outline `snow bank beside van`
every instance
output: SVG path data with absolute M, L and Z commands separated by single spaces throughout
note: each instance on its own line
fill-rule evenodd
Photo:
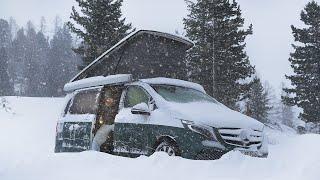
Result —
M 199 179 L 203 180 L 210 179 L 228 180 L 233 179 L 242 180 L 281 180 L 285 179 L 296 180 L 318 180 L 320 175 L 319 171 L 320 167 L 320 158 L 319 154 L 320 144 L 320 135 L 309 134 L 300 136 L 292 134 L 288 135 L 283 133 L 270 131 L 271 135 L 276 136 L 279 140 L 276 145 L 269 145 L 269 154 L 268 158 L 256 158 L 243 155 L 238 152 L 229 152 L 220 159 L 213 161 L 201 161 L 189 160 L 178 157 L 170 157 L 162 153 L 157 153 L 149 157 L 142 156 L 134 159 L 115 156 L 104 153 L 90 151 L 79 153 L 61 153 L 57 154 L 53 153 L 54 145 L 56 120 L 59 116 L 64 100 L 60 98 L 32 98 L 8 97 L 8 101 L 15 114 L 10 113 L 0 110 L 0 180 L 53 180 L 61 179 L 74 180 L 103 179 L 122 180 L 179 179 L 192 180 Z

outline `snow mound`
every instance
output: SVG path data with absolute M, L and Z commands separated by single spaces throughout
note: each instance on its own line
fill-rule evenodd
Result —
M 274 144 L 272 145 L 278 144 L 282 141 L 286 139 L 287 138 L 293 137 L 297 135 L 296 131 L 293 129 L 285 125 L 281 124 L 266 124 L 265 128 L 267 129 L 265 131 L 268 137 L 268 140 L 269 144 Z
M 184 159 L 180 157 L 170 157 L 162 153 L 156 153 L 150 157 L 143 156 L 133 159 L 122 157 L 91 151 L 79 153 L 54 153 L 54 143 L 56 122 L 64 102 L 62 98 L 28 98 L 8 97 L 7 99 L 10 104 L 15 110 L 16 114 L 9 117 L 4 112 L 0 112 L 0 180 L 50 180 L 65 179 L 70 180 L 107 179 L 115 180 L 186 179 L 194 180 L 199 179 L 204 180 L 208 179 L 231 180 L 282 180 L 286 179 L 295 180 L 319 180 L 320 174 L 320 158 L 319 154 L 320 144 L 320 135 L 308 134 L 299 136 L 294 134 L 289 135 L 285 132 L 274 134 L 275 130 L 268 133 L 278 137 L 278 143 L 274 145 L 269 145 L 269 157 L 263 159 L 246 156 L 236 151 L 230 152 L 224 155 L 221 159 L 213 161 L 200 161 Z

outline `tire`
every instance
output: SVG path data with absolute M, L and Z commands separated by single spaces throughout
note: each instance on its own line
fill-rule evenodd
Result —
M 162 140 L 164 141 L 161 141 L 155 149 L 155 152 L 164 152 L 166 153 L 170 156 L 180 156 L 180 152 L 178 146 L 177 147 L 176 143 L 166 140 Z

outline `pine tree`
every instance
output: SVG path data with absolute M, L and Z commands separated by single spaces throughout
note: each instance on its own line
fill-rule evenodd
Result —
M 71 19 L 74 20 L 76 24 L 70 22 L 67 23 L 73 32 L 83 39 L 83 41 L 79 48 L 75 49 L 76 53 L 82 56 L 83 64 L 78 69 L 82 69 L 89 64 L 102 53 L 111 47 L 119 41 L 128 34 L 128 32 L 131 28 L 131 24 L 125 24 L 125 18 L 121 18 L 122 14 L 120 8 L 122 4 L 122 0 L 76 0 L 78 5 L 81 9 L 81 15 L 76 10 L 74 6 L 72 9 Z M 76 27 L 77 23 L 80 27 Z
M 49 74 L 50 83 L 48 84 L 50 91 L 50 96 L 59 96 L 63 95 L 63 88 L 64 84 L 70 80 L 77 72 L 78 58 L 72 50 L 72 39 L 71 34 L 67 26 L 65 25 L 62 28 L 57 26 L 56 31 L 50 43 L 49 63 L 48 76 Z
M 38 54 L 37 49 L 37 33 L 33 24 L 29 21 L 27 24 L 26 35 L 27 42 L 26 43 L 26 57 L 25 62 L 26 60 L 25 67 L 25 75 L 26 91 L 26 95 L 29 96 L 37 96 L 39 95 L 38 90 L 38 86 L 40 83 L 38 73 L 40 69 L 40 65 L 37 58 Z
M 10 49 L 11 43 L 11 34 L 9 24 L 6 20 L 0 19 L 0 96 L 7 95 L 13 95 L 13 87 L 12 82 L 10 79 L 8 71 L 8 66 L 9 60 L 8 53 Z
M 16 20 L 12 17 L 10 17 L 9 22 L 10 29 L 11 35 L 11 39 L 14 39 L 16 35 L 18 30 L 19 30 L 19 26 L 17 25 Z
M 11 43 L 11 34 L 9 24 L 6 20 L 0 19 L 0 48 L 5 47 L 5 48 L 9 48 L 9 47 Z
M 244 50 L 246 45 L 244 41 L 247 36 L 248 35 L 252 34 L 252 25 L 247 29 L 243 28 L 244 24 L 244 20 L 241 16 L 241 11 L 236 1 L 229 2 L 228 0 L 198 0 L 197 2 L 187 1 L 190 13 L 187 18 L 184 19 L 184 23 L 187 37 L 195 42 L 195 47 L 189 52 L 187 60 L 191 79 L 203 85 L 208 93 L 224 104 L 233 109 L 237 109 L 236 104 L 247 92 L 249 89 L 249 83 L 244 81 L 246 78 L 251 76 L 254 72 L 254 68 L 250 64 L 249 59 Z
M 19 29 L 19 27 L 16 22 L 14 18 L 11 17 L 8 22 L 9 22 L 10 35 L 11 39 L 10 46 L 8 50 L 7 49 L 9 59 L 8 66 L 8 72 L 10 79 L 10 80 L 14 86 L 14 80 L 16 79 L 15 75 L 15 70 L 16 68 L 14 63 L 15 61 L 14 57 L 16 52 L 14 48 L 12 48 L 13 44 L 13 40 L 16 38 L 17 32 Z M 15 95 L 15 92 L 13 92 L 13 95 Z
M 47 88 L 46 85 L 48 80 L 46 75 L 47 75 L 46 69 L 48 56 L 49 46 L 48 40 L 42 32 L 36 32 L 33 24 L 29 21 L 27 25 L 26 36 L 26 41 L 24 41 L 22 45 L 24 48 L 25 58 L 24 61 L 23 66 L 25 89 L 25 95 L 30 96 L 46 96 L 47 92 Z
M 46 30 L 46 19 L 42 16 L 40 20 L 40 32 L 44 34 L 45 34 Z
M 24 32 L 24 31 L 23 27 L 17 31 L 17 34 L 12 43 L 11 54 L 11 70 L 12 68 L 11 72 L 14 84 L 17 90 L 16 95 L 21 96 L 25 96 L 27 87 L 26 80 L 26 71 L 27 63 L 26 59 L 28 46 L 27 45 L 27 38 Z
M 5 96 L 12 95 L 13 91 L 13 87 L 8 74 L 8 61 L 9 59 L 5 48 L 3 47 L 1 48 L 0 49 L 0 96 Z
M 260 79 L 257 77 L 255 77 L 252 83 L 251 90 L 250 88 L 248 100 L 246 104 L 246 111 L 245 113 L 249 116 L 258 120 L 261 122 L 265 123 L 268 122 L 268 118 L 269 112 L 272 108 L 270 105 L 270 101 L 268 97 L 268 91 L 265 90 L 261 83 Z
M 34 75 L 34 77 L 36 77 L 37 84 L 36 85 L 37 96 L 39 96 L 43 97 L 48 95 L 48 85 L 51 81 L 48 76 L 47 68 L 51 68 L 48 65 L 49 44 L 48 40 L 42 31 L 38 31 L 36 37 L 36 53 L 35 62 L 34 62 L 37 69 Z M 44 31 L 44 27 L 41 28 L 43 28 L 42 30 Z
M 54 20 L 54 34 L 55 34 L 61 29 L 62 23 L 62 19 L 58 16 L 56 16 Z
M 284 83 L 281 84 L 282 90 L 281 95 L 281 101 L 279 105 L 279 109 L 280 111 L 279 116 L 280 116 L 279 118 L 283 124 L 284 124 L 290 127 L 294 127 L 294 116 L 293 107 L 289 105 L 286 104 L 284 100 L 290 98 L 290 97 L 289 93 L 285 92 L 283 89 L 285 89 L 285 87 Z
M 320 123 L 320 54 L 320 6 L 314 1 L 312 1 L 307 4 L 305 8 L 301 13 L 301 20 L 307 26 L 304 28 L 298 28 L 294 26 L 291 26 L 294 38 L 297 43 L 293 44 L 294 52 L 290 54 L 289 60 L 295 74 L 287 76 L 285 77 L 290 80 L 293 87 L 291 88 L 286 88 L 283 90 L 293 96 L 291 97 L 285 97 L 284 100 L 286 104 L 292 105 L 296 105 L 304 110 L 299 117 L 303 120 L 307 122 L 316 122 Z

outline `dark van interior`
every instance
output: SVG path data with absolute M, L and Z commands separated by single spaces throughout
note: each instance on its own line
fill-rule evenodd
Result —
M 101 126 L 105 124 L 110 125 L 114 124 L 115 116 L 116 116 L 118 112 L 121 95 L 124 87 L 123 85 L 109 85 L 104 87 L 102 91 L 98 109 L 96 122 L 94 127 L 93 134 L 95 134 Z M 106 142 L 100 146 L 100 151 L 103 152 L 111 153 L 113 149 L 113 133 L 111 133 L 107 138 Z

